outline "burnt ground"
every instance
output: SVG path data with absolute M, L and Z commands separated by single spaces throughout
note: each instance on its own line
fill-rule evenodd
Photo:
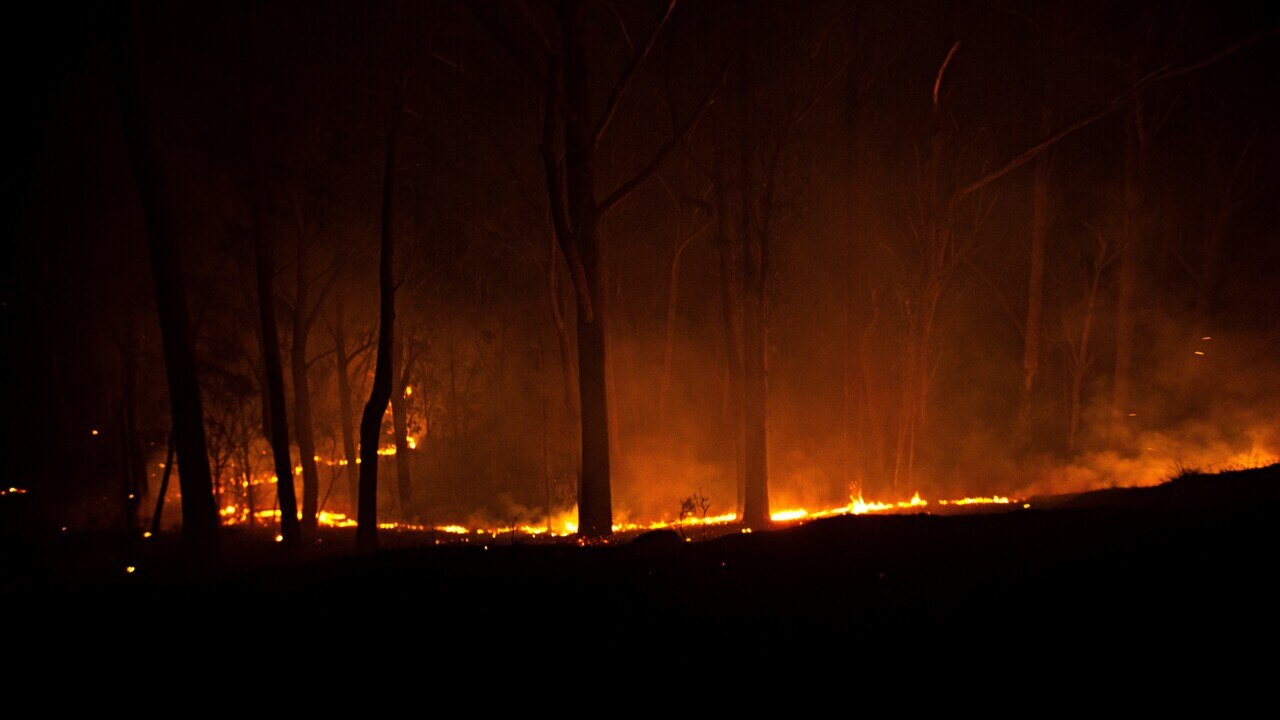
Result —
M 616 655 L 631 649 L 659 650 L 677 657 L 712 657 L 727 647 L 824 645 L 854 649 L 877 643 L 945 645 L 1000 637 L 1140 647 L 1153 641 L 1174 649 L 1194 643 L 1244 642 L 1269 648 L 1276 638 L 1280 466 L 1181 479 L 1156 487 L 1034 499 L 1032 508 L 999 513 L 841 517 L 776 531 L 732 534 L 691 544 L 661 533 L 606 547 L 542 544 L 435 546 L 395 549 L 364 556 L 348 552 L 349 534 L 331 533 L 307 559 L 290 559 L 268 538 L 228 534 L 217 571 L 186 568 L 172 538 L 136 549 L 137 572 L 123 574 L 121 548 L 108 538 L 6 539 L 0 599 L 8 637 L 105 630 L 125 636 L 145 635 L 159 646 L 201 638 L 218 645 L 271 647 L 277 617 L 288 617 L 286 635 L 320 650 L 369 639 L 406 649 L 484 648 L 489 660 L 589 656 L 593 645 Z

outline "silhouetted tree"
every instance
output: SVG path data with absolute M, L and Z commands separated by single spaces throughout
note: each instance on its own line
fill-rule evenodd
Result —
M 165 197 L 164 165 L 155 146 L 155 129 L 151 126 L 142 92 L 144 81 L 137 56 L 142 50 L 136 40 L 137 18 L 125 17 L 113 54 L 115 74 L 127 147 L 142 206 L 169 390 L 174 443 L 181 470 L 180 483 L 183 501 L 183 538 L 195 553 L 207 556 L 217 552 L 218 521 L 206 448 L 200 390 L 192 342 L 188 329 L 188 312 L 186 290 L 174 225 Z

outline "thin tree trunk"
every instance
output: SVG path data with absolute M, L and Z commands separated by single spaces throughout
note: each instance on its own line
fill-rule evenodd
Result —
M 749 283 L 743 316 L 744 360 L 744 387 L 743 402 L 745 457 L 745 485 L 743 520 L 748 527 L 764 527 L 770 523 L 768 487 L 767 426 L 767 342 L 768 331 L 764 317 L 766 295 L 758 262 L 749 260 L 747 272 Z
M 550 234 L 550 254 L 548 270 L 548 299 L 557 334 L 563 378 L 563 394 L 566 411 L 572 414 L 577 412 L 578 402 L 576 387 L 577 383 L 577 373 L 573 343 L 566 321 L 559 281 L 559 264 L 560 252 L 553 228 Z
M 660 423 L 664 425 L 667 402 L 670 390 L 674 355 L 674 339 L 679 297 L 679 283 L 683 254 L 691 242 L 700 234 L 702 230 L 694 230 L 690 235 L 680 240 L 674 251 L 670 273 L 668 291 L 662 375 L 660 381 L 658 404 Z
M 344 314 L 341 304 L 339 304 L 334 332 L 335 351 L 337 363 L 337 382 L 339 395 L 340 411 L 339 425 L 342 438 L 346 465 L 344 469 L 348 480 L 349 502 L 349 510 L 354 516 L 358 503 L 359 480 L 356 443 L 351 421 L 353 416 L 349 375 L 350 359 L 347 354 L 344 324 Z
M 768 215 L 772 201 L 771 192 L 776 165 L 771 163 L 765 179 L 766 191 L 760 205 L 760 217 L 756 219 L 749 189 L 756 186 L 750 169 L 754 150 L 749 132 L 742 136 L 740 167 L 742 194 L 741 230 L 742 300 L 743 397 L 742 402 L 744 454 L 744 474 L 743 522 L 749 528 L 767 527 L 771 522 L 768 491 L 767 422 L 767 345 L 766 292 L 768 236 L 770 229 Z M 744 124 L 750 112 L 745 90 L 742 94 Z
M 743 506 L 745 498 L 745 446 L 742 408 L 743 390 L 743 369 L 741 263 L 739 250 L 732 233 L 729 215 L 729 195 L 723 148 L 724 138 L 721 116 L 718 112 L 714 117 L 717 141 L 713 148 L 713 173 L 715 178 L 717 239 L 720 273 L 721 307 L 725 346 L 728 429 L 732 436 L 733 453 L 731 463 L 736 489 L 735 512 L 740 520 L 743 516 Z
M 1127 436 L 1129 427 L 1128 418 L 1133 411 L 1131 407 L 1131 387 L 1135 325 L 1135 305 L 1138 262 L 1142 249 L 1143 228 L 1139 217 L 1143 201 L 1141 187 L 1146 151 L 1146 135 L 1142 101 L 1138 99 L 1134 104 L 1126 126 L 1122 243 L 1119 249 L 1119 278 L 1116 315 L 1116 337 L 1112 405 L 1112 439 L 1120 439 Z
M 384 168 L 381 209 L 381 232 L 379 272 L 380 325 L 373 386 L 360 423 L 360 479 L 357 527 L 357 543 L 362 549 L 371 550 L 377 548 L 377 507 L 378 445 L 384 415 L 392 393 L 395 308 L 393 212 L 395 159 L 401 112 L 400 92 L 398 84 L 393 101 Z
M 395 463 L 397 474 L 398 498 L 402 517 L 409 517 L 412 513 L 412 497 L 410 459 L 407 437 L 408 427 L 407 411 L 404 394 L 409 372 L 409 363 L 405 361 L 403 349 L 403 334 L 400 334 L 394 346 L 396 351 L 394 365 L 398 368 L 396 381 L 391 394 L 390 401 L 393 419 L 393 439 L 396 450 Z
M 183 539 L 196 555 L 211 557 L 217 553 L 218 522 L 207 455 L 200 391 L 192 342 L 188 332 L 188 311 L 185 282 L 175 241 L 175 233 L 164 195 L 163 167 L 152 143 L 153 137 L 140 96 L 132 37 L 125 36 L 115 49 L 115 70 L 127 145 L 142 206 L 158 312 L 170 399 L 174 441 L 182 472 L 179 479 L 182 493 Z
M 1017 431 L 1020 438 L 1025 438 L 1028 428 L 1035 379 L 1039 369 L 1039 360 L 1044 288 L 1044 269 L 1049 220 L 1049 185 L 1051 152 L 1047 151 L 1036 157 L 1034 168 L 1031 239 L 1031 251 L 1029 271 L 1027 312 L 1024 341 L 1022 386 L 1017 419 Z M 1041 132 L 1048 135 L 1052 128 L 1052 112 L 1046 104 L 1041 112 Z
M 309 280 L 307 276 L 306 251 L 300 207 L 295 198 L 294 207 L 297 236 L 297 254 L 295 262 L 296 294 L 294 306 L 293 329 L 290 358 L 294 395 L 294 425 L 303 480 L 303 492 L 301 529 L 309 538 L 315 534 L 317 524 L 319 485 L 318 469 L 315 459 L 315 445 L 308 373 L 307 348 L 310 326 L 308 305 L 309 301 Z
M 136 340 L 131 326 L 127 331 L 129 337 L 125 338 L 123 413 L 126 471 L 125 501 L 126 515 L 126 527 L 130 535 L 136 535 L 141 529 L 141 507 L 148 491 L 146 460 L 138 427 L 137 410 L 137 385 L 136 378 L 138 359 Z
M 151 521 L 151 534 L 155 537 L 160 531 L 164 504 L 175 459 L 175 444 L 172 432 L 171 432 L 167 443 L 166 458 L 154 510 Z
M 273 278 L 275 273 L 273 254 L 268 241 L 263 237 L 255 191 L 253 200 L 254 226 L 253 232 L 259 312 L 260 339 L 269 403 L 271 431 L 269 439 L 272 449 L 273 463 L 277 481 L 277 493 L 280 512 L 280 531 L 285 545 L 296 546 L 300 543 L 300 528 L 297 515 L 297 505 L 293 481 L 293 469 L 290 454 L 283 371 L 280 359 L 278 332 L 274 304 Z
M 445 322 L 446 342 L 448 347 L 449 357 L 449 420 L 451 437 L 455 441 L 459 440 L 461 433 L 459 417 L 460 413 L 457 377 L 456 350 L 456 341 L 451 314 L 445 313 Z
M 247 525 L 251 528 L 256 525 L 256 506 L 251 467 L 251 450 L 247 438 L 241 449 L 242 473 L 242 479 L 245 502 L 248 513 Z

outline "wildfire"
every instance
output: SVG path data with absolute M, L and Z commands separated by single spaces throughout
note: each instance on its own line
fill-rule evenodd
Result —
M 1001 496 L 995 496 L 991 497 L 968 497 L 955 500 L 940 500 L 938 504 L 945 505 L 956 505 L 993 504 L 1005 505 L 1012 502 L 1010 498 Z
M 381 530 L 414 533 L 433 533 L 457 537 L 462 541 L 509 536 L 560 538 L 577 535 L 577 511 L 575 507 L 554 515 L 550 522 L 521 524 L 513 523 L 484 526 L 471 526 L 455 523 L 437 525 L 402 521 L 383 521 L 378 525 Z M 794 507 L 773 512 L 770 517 L 774 524 L 794 524 L 822 518 L 850 515 L 886 514 L 905 512 L 925 512 L 930 503 L 916 491 L 909 499 L 892 502 L 866 500 L 861 493 L 850 495 L 848 505 L 818 509 Z M 714 515 L 690 515 L 675 519 L 663 519 L 641 522 L 623 520 L 613 523 L 614 533 L 629 533 L 663 529 L 727 526 L 739 522 L 738 514 L 732 512 Z M 218 510 L 223 525 L 260 524 L 269 527 L 279 522 L 281 514 L 278 509 L 258 510 L 250 514 L 249 508 L 229 503 Z M 981 497 L 967 497 L 935 500 L 937 506 L 1009 505 L 1020 504 L 1024 510 L 1032 507 L 1020 499 L 997 495 Z M 342 512 L 319 511 L 317 518 L 318 525 L 326 528 L 352 528 L 357 526 L 356 520 Z M 394 447 L 379 450 L 379 454 L 394 454 Z M 24 492 L 12 487 L 9 492 Z

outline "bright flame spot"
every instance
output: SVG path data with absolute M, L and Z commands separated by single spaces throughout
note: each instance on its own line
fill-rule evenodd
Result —
M 151 538 L 152 536 L 152 532 L 148 531 L 144 531 L 142 535 L 143 538 Z
M 406 439 L 407 445 L 409 449 L 416 449 L 416 438 L 412 436 L 408 436 Z
M 100 432 L 96 429 L 92 429 L 91 431 L 91 435 L 94 436 L 98 436 Z
M 404 392 L 404 396 L 407 397 L 411 396 L 413 391 L 412 387 L 408 385 L 406 385 Z
M 136 567 L 131 565 L 125 567 L 125 571 L 127 574 L 131 574 L 135 572 L 136 568 Z
M 278 543 L 283 541 L 283 537 L 281 534 L 277 534 L 274 539 Z
M 801 519 L 807 516 L 808 512 L 803 509 L 793 509 L 771 513 L 771 520 L 775 522 L 787 522 Z
M 299 465 L 295 467 L 293 471 L 295 475 L 303 473 L 302 472 L 302 467 L 303 466 Z
M 939 500 L 940 505 L 963 505 L 986 504 L 1008 504 L 1012 501 L 1007 497 L 999 496 L 993 496 L 991 497 L 968 497 L 955 500 Z
M 1194 354 L 1198 356 L 1203 356 L 1206 354 L 1202 351 L 1194 351 Z

